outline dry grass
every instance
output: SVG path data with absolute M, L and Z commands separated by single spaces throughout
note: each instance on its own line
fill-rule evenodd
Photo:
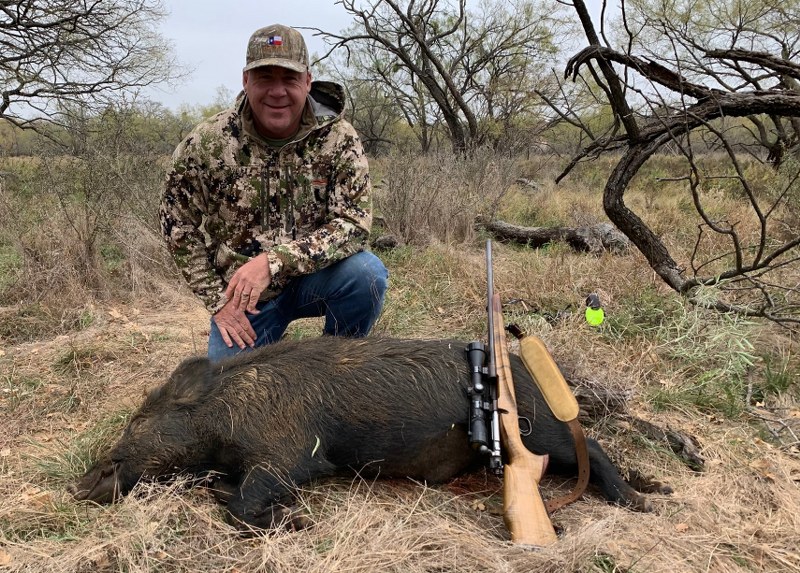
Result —
M 660 445 L 650 443 L 619 421 L 609 419 L 591 429 L 623 467 L 658 476 L 676 488 L 674 496 L 652 496 L 656 512 L 644 515 L 607 505 L 593 493 L 554 516 L 563 536 L 557 546 L 538 553 L 510 545 L 500 515 L 499 482 L 481 473 L 435 489 L 408 482 L 332 481 L 300 492 L 316 523 L 307 531 L 244 540 L 225 524 L 219 507 L 204 491 L 177 486 L 146 486 L 120 504 L 105 508 L 73 503 L 63 489 L 101 448 L 111 442 L 146 387 L 159 382 L 183 357 L 203 348 L 207 323 L 205 311 L 190 299 L 177 297 L 158 311 L 141 302 L 131 308 L 93 308 L 95 320 L 89 327 L 72 335 L 6 348 L 0 358 L 5 382 L 1 405 L 6 421 L 0 435 L 0 555 L 9 571 L 483 571 L 795 571 L 799 567 L 800 463 L 796 449 L 778 447 L 759 439 L 751 418 L 731 419 L 690 410 L 655 413 L 647 399 L 649 388 L 660 385 L 660 373 L 672 371 L 669 361 L 634 336 L 617 342 L 610 334 L 590 328 L 573 315 L 553 325 L 524 310 L 508 308 L 510 314 L 550 342 L 559 359 L 577 363 L 584 373 L 636 390 L 632 412 L 698 436 L 709 464 L 705 473 L 693 473 Z M 416 252 L 410 260 L 400 253 L 391 254 L 393 285 L 379 332 L 401 331 L 400 316 L 414 315 L 408 304 L 416 291 L 419 315 L 431 314 L 428 321 L 413 321 L 418 337 L 457 333 L 467 337 L 481 328 L 481 251 L 439 248 Z M 581 296 L 588 284 L 567 277 L 609 277 L 592 285 L 608 293 L 608 314 L 625 311 L 623 299 L 634 290 L 654 287 L 635 256 L 591 259 L 564 252 L 555 257 L 496 245 L 497 284 L 504 295 L 518 295 L 556 308 Z M 546 497 L 565 487 L 562 480 L 549 479 L 543 484 Z M 619 285 L 608 270 L 630 266 L 626 281 Z M 311 334 L 319 325 L 312 321 L 294 326 L 296 334 Z
M 477 215 L 492 217 L 501 201 L 514 185 L 515 177 L 514 160 L 503 157 L 486 150 L 478 150 L 471 158 L 457 157 L 444 153 L 421 156 L 399 153 L 375 163 L 374 176 L 379 173 L 375 190 L 375 209 L 382 219 L 385 231 L 395 236 L 402 244 L 423 245 L 439 241 L 449 244 L 471 242 L 475 237 L 474 221 Z
M 17 333 L 0 351 L 0 570 L 12 572 L 169 571 L 460 572 L 464 571 L 551 572 L 792 572 L 800 570 L 800 453 L 796 439 L 800 424 L 796 376 L 800 369 L 793 336 L 768 325 L 737 322 L 687 308 L 658 282 L 640 255 L 587 257 L 557 245 L 535 251 L 495 243 L 495 279 L 506 305 L 506 322 L 514 321 L 546 340 L 559 361 L 570 364 L 583 376 L 631 394 L 627 413 L 696 436 L 707 461 L 705 472 L 690 471 L 666 446 L 642 435 L 623 416 L 601 418 L 586 430 L 599 440 L 622 469 L 655 476 L 675 488 L 672 496 L 650 495 L 656 511 L 643 515 L 604 503 L 594 490 L 553 517 L 561 533 L 559 544 L 537 553 L 511 544 L 501 518 L 501 482 L 481 471 L 435 488 L 407 481 L 332 480 L 304 488 L 298 495 L 316 522 L 309 530 L 244 539 L 225 523 L 220 507 L 205 491 L 185 483 L 143 486 L 119 504 L 104 507 L 74 503 L 64 490 L 117 435 L 146 388 L 159 383 L 185 356 L 204 351 L 208 322 L 204 309 L 173 281 L 140 289 L 124 300 L 85 300 L 81 328 L 65 326 L 60 334 L 21 335 L 29 325 L 1 319 L 0 324 Z M 485 327 L 483 247 L 478 240 L 459 246 L 437 245 L 381 253 L 391 272 L 386 308 L 375 330 L 381 335 L 480 338 Z M 600 189 L 544 189 L 555 200 L 542 202 L 530 219 L 571 224 L 603 219 L 597 201 Z M 601 328 L 589 327 L 581 317 L 582 302 L 589 292 L 600 292 L 608 317 Z M 676 200 L 668 197 L 655 217 L 676 226 L 667 240 L 687 231 Z M 312 336 L 320 330 L 320 321 L 310 320 L 293 325 L 290 336 Z M 564 490 L 571 482 L 549 477 L 542 482 L 545 498 Z M 514 213 L 528 200 L 511 193 L 506 199 Z M 726 399 L 703 402 L 700 390 Z

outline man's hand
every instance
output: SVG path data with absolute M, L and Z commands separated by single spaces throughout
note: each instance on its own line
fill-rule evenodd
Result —
M 232 348 L 234 343 L 243 350 L 247 346 L 254 347 L 257 336 L 245 313 L 258 314 L 256 306 L 260 295 L 269 285 L 271 281 L 268 259 L 265 252 L 246 263 L 235 272 L 225 292 L 228 301 L 214 316 L 214 320 L 226 345 Z
M 226 307 L 231 303 L 236 308 L 243 312 L 259 314 L 256 305 L 262 292 L 270 285 L 271 278 L 267 253 L 262 253 L 246 263 L 235 272 L 225 292 L 227 298 L 229 302 Z
M 232 349 L 234 342 L 241 350 L 247 346 L 254 347 L 257 336 L 244 311 L 237 308 L 232 301 L 229 301 L 212 317 L 219 330 L 223 340 L 228 347 Z

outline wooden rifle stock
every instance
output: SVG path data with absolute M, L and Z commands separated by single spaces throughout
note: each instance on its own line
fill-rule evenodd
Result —
M 507 460 L 504 466 L 504 520 L 509 531 L 513 542 L 538 546 L 545 546 L 557 542 L 557 537 L 539 491 L 539 482 L 546 468 L 548 457 L 534 454 L 525 447 L 521 439 L 515 395 L 503 324 L 501 302 L 498 294 L 492 294 L 489 307 L 492 340 L 498 391 L 498 409 L 500 413 L 500 425 L 501 437 Z
M 535 336 L 527 336 L 514 324 L 508 326 L 507 330 L 520 340 L 520 357 L 555 417 L 569 427 L 575 446 L 578 471 L 578 480 L 570 494 L 546 501 L 545 506 L 550 514 L 564 506 L 577 500 L 584 492 L 589 481 L 590 465 L 585 435 L 578 420 L 579 405 L 553 358 L 542 340 Z

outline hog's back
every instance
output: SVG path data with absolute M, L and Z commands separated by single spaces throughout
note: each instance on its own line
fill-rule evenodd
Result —
M 470 447 L 467 434 L 469 370 L 463 341 L 323 337 L 298 341 L 285 341 L 219 364 L 216 374 L 225 390 L 222 404 L 242 409 L 238 417 L 243 427 L 238 430 L 243 455 L 270 460 L 273 465 L 314 469 L 322 464 L 334 471 L 356 470 L 366 475 L 409 477 L 435 482 L 445 480 L 482 461 Z M 517 356 L 511 357 L 520 414 L 529 418 L 536 427 L 526 443 L 530 449 L 544 451 L 542 445 L 562 430 L 554 421 Z

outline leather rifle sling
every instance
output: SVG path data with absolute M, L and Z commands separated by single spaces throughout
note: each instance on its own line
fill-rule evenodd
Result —
M 545 506 L 549 514 L 551 514 L 561 508 L 579 499 L 584 492 L 589 482 L 590 468 L 587 445 L 585 436 L 581 426 L 577 418 L 565 423 L 567 423 L 572 435 L 575 447 L 578 469 L 578 480 L 571 492 L 566 495 L 545 501 Z

